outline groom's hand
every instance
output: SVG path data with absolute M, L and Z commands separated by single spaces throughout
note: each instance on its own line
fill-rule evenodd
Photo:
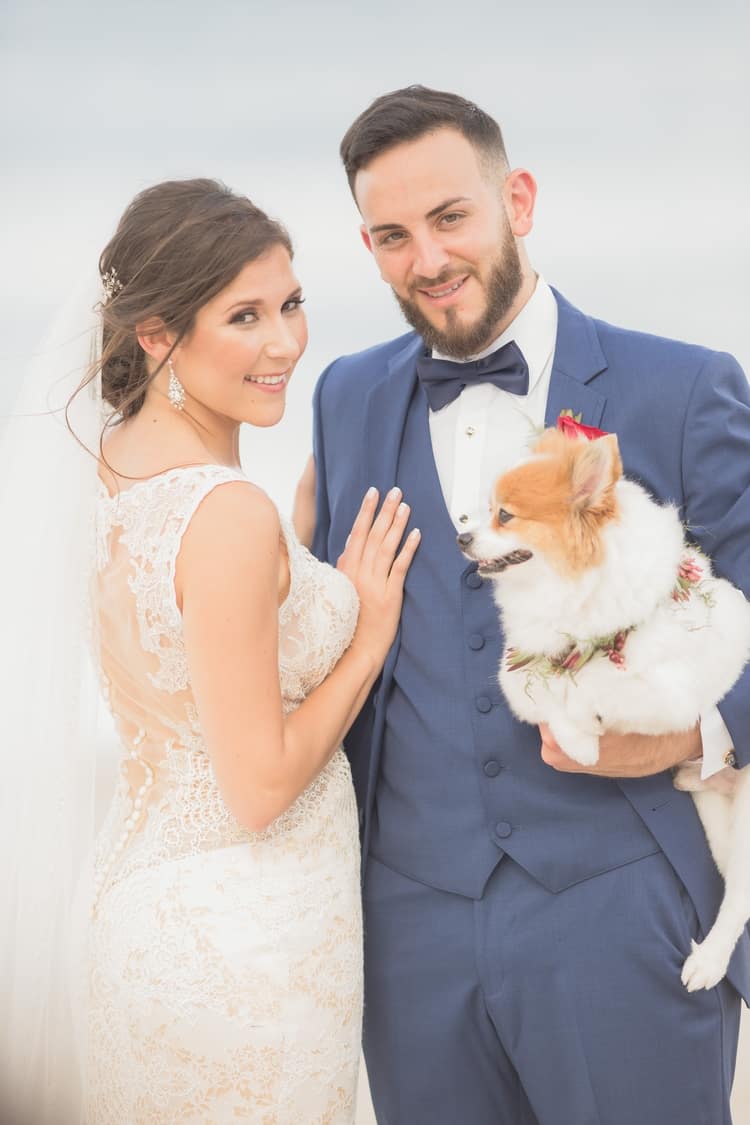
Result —
M 316 469 L 313 455 L 310 455 L 296 488 L 293 507 L 292 520 L 296 534 L 301 543 L 309 549 L 312 543 L 315 525 L 315 503 Z
M 564 753 L 545 724 L 540 724 L 539 728 L 542 740 L 541 757 L 546 764 L 561 772 L 584 773 L 613 778 L 641 777 L 659 773 L 689 759 L 699 758 L 702 753 L 700 727 L 696 725 L 691 731 L 661 735 L 623 734 L 607 733 L 600 738 L 600 758 L 595 766 L 582 766 Z

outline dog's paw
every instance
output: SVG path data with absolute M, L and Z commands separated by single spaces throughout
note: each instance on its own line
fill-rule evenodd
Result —
M 729 958 L 717 951 L 706 942 L 701 944 L 693 941 L 691 953 L 684 963 L 681 978 L 683 984 L 689 992 L 705 989 L 710 989 L 716 986 L 726 973 Z
M 705 784 L 701 779 L 701 775 L 702 761 L 683 763 L 676 768 L 674 773 L 673 780 L 674 787 L 680 791 L 691 792 L 696 792 L 705 788 Z
M 563 748 L 566 753 L 581 765 L 586 766 L 595 765 L 599 759 L 599 740 L 598 736 L 587 736 L 578 734 L 573 742 Z

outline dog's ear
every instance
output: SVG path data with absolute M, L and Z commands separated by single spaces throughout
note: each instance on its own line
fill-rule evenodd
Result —
M 616 434 L 609 434 L 591 441 L 576 444 L 571 469 L 571 502 L 578 510 L 590 510 L 600 508 L 614 485 L 622 474 L 622 466 Z

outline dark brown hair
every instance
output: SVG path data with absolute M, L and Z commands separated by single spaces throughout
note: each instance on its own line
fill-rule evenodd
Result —
M 136 334 L 137 328 L 155 320 L 176 334 L 175 346 L 192 329 L 198 310 L 235 278 L 244 266 L 280 243 L 292 255 L 291 241 L 285 229 L 245 197 L 233 193 L 219 181 L 201 178 L 160 183 L 139 193 L 127 207 L 110 242 L 100 256 L 99 269 L 108 293 L 101 306 L 103 329 L 101 368 L 103 397 L 121 419 L 136 415 L 143 404 L 148 385 L 157 372 L 150 375 Z
M 354 180 L 359 170 L 365 167 L 377 156 L 398 144 L 414 140 L 442 128 L 452 128 L 458 131 L 478 150 L 482 157 L 507 165 L 507 157 L 500 128 L 496 121 L 473 103 L 453 93 L 435 90 L 419 85 L 413 85 L 378 97 L 350 126 L 340 145 L 340 152 L 350 187 L 354 195 Z

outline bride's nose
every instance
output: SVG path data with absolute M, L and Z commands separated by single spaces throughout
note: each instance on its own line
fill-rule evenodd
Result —
M 294 364 L 302 353 L 304 345 L 288 323 L 283 320 L 269 328 L 269 334 L 264 347 L 265 352 L 269 358 L 287 361 Z

